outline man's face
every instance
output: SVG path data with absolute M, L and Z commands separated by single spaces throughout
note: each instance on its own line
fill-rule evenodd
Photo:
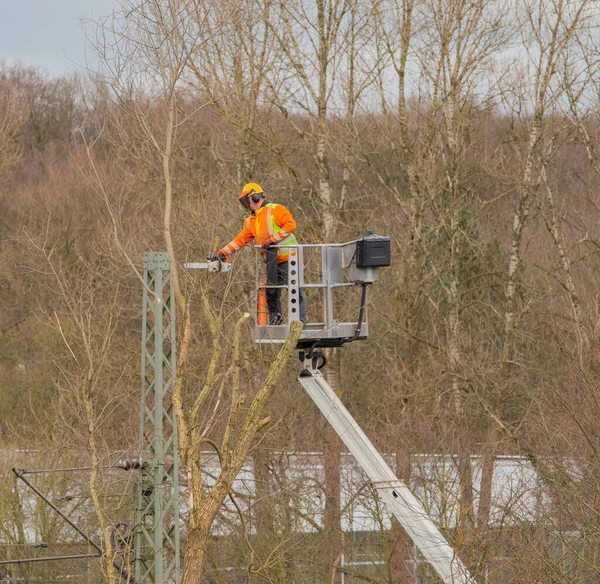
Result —
M 249 207 L 251 211 L 255 211 L 259 209 L 261 207 L 263 200 L 262 196 L 257 202 L 253 202 L 252 197 L 249 197 Z

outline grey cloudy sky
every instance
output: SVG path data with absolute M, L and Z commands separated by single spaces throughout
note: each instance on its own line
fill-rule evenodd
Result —
M 91 17 L 95 20 L 103 15 L 109 15 L 117 4 L 117 0 L 0 0 L 0 60 L 12 62 L 19 61 L 27 65 L 34 65 L 54 75 L 65 74 L 86 63 L 85 38 L 80 21 L 82 17 Z

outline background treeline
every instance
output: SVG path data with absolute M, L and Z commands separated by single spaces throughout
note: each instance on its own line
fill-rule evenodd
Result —
M 399 476 L 409 478 L 411 455 L 454 454 L 461 498 L 448 536 L 477 576 L 499 582 L 592 582 L 598 578 L 600 455 L 599 326 L 600 119 L 598 22 L 592 1 L 384 0 L 321 0 L 189 2 L 123 0 L 114 17 L 98 23 L 89 39 L 94 58 L 86 74 L 56 79 L 24 66 L 3 64 L 0 71 L 0 432 L 5 447 L 87 451 L 109 462 L 111 452 L 135 449 L 138 441 L 141 286 L 142 253 L 172 246 L 177 262 L 199 261 L 238 232 L 244 215 L 236 199 L 244 181 L 259 181 L 270 200 L 288 205 L 298 222 L 298 239 L 304 243 L 352 241 L 369 229 L 392 238 L 393 262 L 370 292 L 370 338 L 331 355 L 329 375 L 352 413 L 381 450 L 397 455 Z M 274 480 L 281 452 L 324 452 L 324 527 L 309 543 L 284 539 L 275 514 L 263 509 L 262 546 L 239 552 L 249 563 L 251 581 L 291 582 L 307 566 L 326 581 L 340 581 L 339 444 L 294 380 L 297 364 L 292 364 L 269 405 L 270 420 L 253 455 L 264 481 Z M 247 251 L 237 257 L 230 277 L 181 273 L 181 285 L 193 323 L 184 389 L 189 404 L 203 385 L 212 352 L 211 324 L 218 323 L 220 340 L 227 346 L 240 313 L 253 311 L 254 253 Z M 491 522 L 493 460 L 500 455 L 526 456 L 537 472 L 553 510 L 538 521 L 508 528 Z M 240 362 L 242 391 L 253 396 L 276 349 L 253 345 L 249 326 L 244 329 Z M 407 582 L 407 543 L 397 529 L 383 533 L 389 569 L 368 577 L 375 582 Z M 220 435 L 227 420 L 227 386 L 205 404 L 207 433 Z M 359 294 L 342 298 L 340 310 L 354 319 Z M 108 522 L 115 506 L 105 498 Z M 214 320 L 201 307 L 208 298 Z

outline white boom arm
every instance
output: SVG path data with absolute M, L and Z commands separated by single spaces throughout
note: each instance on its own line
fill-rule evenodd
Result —
M 476 584 L 476 581 L 470 574 L 455 552 L 426 513 L 423 507 L 403 482 L 397 479 L 394 473 L 344 406 L 319 371 L 314 369 L 304 369 L 298 380 L 368 476 L 373 486 L 380 496 L 411 538 L 417 548 L 436 571 L 445 584 Z

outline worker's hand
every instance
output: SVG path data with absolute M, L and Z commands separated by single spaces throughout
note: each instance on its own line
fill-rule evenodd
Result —
M 265 250 L 268 250 L 270 246 L 274 244 L 275 242 L 270 238 L 269 238 L 262 244 L 262 248 Z
M 221 252 L 210 252 L 207 256 L 208 261 L 215 261 L 220 260 L 218 261 L 224 262 L 228 259 L 227 258 L 225 254 Z

